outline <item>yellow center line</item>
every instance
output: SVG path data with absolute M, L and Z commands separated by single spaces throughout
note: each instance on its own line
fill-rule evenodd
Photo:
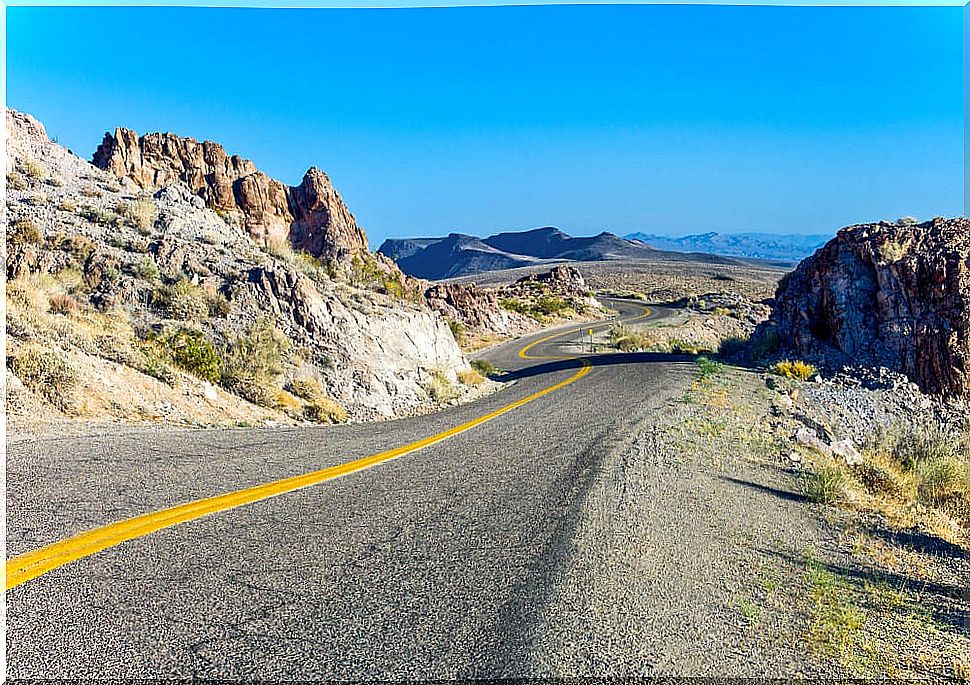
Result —
M 106 549 L 165 528 L 278 495 L 290 492 L 362 470 L 425 448 L 485 423 L 572 383 L 587 375 L 592 368 L 587 360 L 582 360 L 582 366 L 570 377 L 486 414 L 431 436 L 388 450 L 352 461 L 323 469 L 220 495 L 194 501 L 112 523 L 9 559 L 6 563 L 6 589 L 8 590 L 71 562 L 93 555 Z M 518 355 L 528 359 L 528 350 L 543 342 L 572 332 L 568 331 L 543 338 L 524 347 Z

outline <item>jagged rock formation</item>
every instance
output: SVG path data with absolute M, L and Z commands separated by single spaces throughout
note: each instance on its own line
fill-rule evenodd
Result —
M 206 206 L 240 225 L 256 240 L 289 240 L 296 248 L 325 259 L 332 259 L 367 251 L 367 239 L 325 173 L 314 167 L 308 170 L 299 186 L 287 186 L 259 171 L 252 162 L 235 155 L 228 155 L 220 144 L 209 141 L 199 142 L 170 133 L 151 133 L 140 137 L 130 129 L 118 128 L 113 134 L 107 133 L 93 156 L 93 163 L 120 178 L 128 178 L 144 189 L 154 191 L 175 183 L 182 183 L 194 194 L 202 198 Z
M 778 332 L 781 342 L 802 355 L 824 354 L 842 363 L 884 366 L 906 374 L 926 392 L 947 395 L 970 395 L 970 220 L 938 218 L 921 224 L 866 224 L 847 227 L 781 282 L 769 325 Z
M 473 331 L 481 333 L 489 332 L 504 337 L 518 334 L 531 328 L 526 317 L 521 314 L 507 310 L 501 306 L 497 292 L 493 290 L 452 283 L 440 283 L 432 286 L 426 290 L 425 297 L 430 307 L 450 321 L 454 321 Z
M 378 257 L 359 255 L 372 277 L 367 283 L 346 264 L 333 269 L 264 247 L 209 208 L 230 206 L 252 218 L 283 217 L 280 208 L 293 206 L 293 228 L 308 241 L 338 225 L 357 227 L 321 174 L 312 170 L 302 187 L 282 191 L 293 205 L 281 204 L 274 184 L 241 160 L 226 157 L 216 145 L 191 145 L 183 139 L 156 137 L 146 149 L 169 146 L 169 154 L 144 153 L 141 146 L 122 145 L 105 159 L 129 170 L 121 175 L 98 168 L 48 140 L 42 125 L 27 115 L 8 109 L 6 270 L 7 276 L 7 375 L 21 373 L 16 360 L 43 353 L 77 381 L 75 416 L 87 417 L 225 423 L 307 418 L 317 402 L 287 388 L 315 385 L 354 420 L 386 418 L 427 410 L 437 403 L 426 388 L 432 376 L 451 378 L 458 396 L 466 393 L 456 376 L 468 366 L 446 322 L 399 283 L 393 294 L 382 294 L 379 275 L 388 265 Z M 264 323 L 286 339 L 279 368 L 265 374 L 258 393 L 242 394 L 220 366 L 231 347 Z M 221 356 L 199 370 L 169 334 L 182 331 L 197 337 L 195 349 Z M 364 245 L 362 233 L 352 233 L 343 246 Z M 38 376 L 31 390 L 51 385 Z M 180 153 L 193 160 L 182 165 Z

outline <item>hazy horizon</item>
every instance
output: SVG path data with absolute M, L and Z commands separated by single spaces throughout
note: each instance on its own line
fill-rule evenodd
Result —
M 963 7 L 863 8 L 611 5 L 396 9 L 8 8 L 8 105 L 36 116 L 60 142 L 88 160 L 104 133 L 118 126 L 215 140 L 287 184 L 297 184 L 310 165 L 325 169 L 375 247 L 386 238 L 444 235 L 453 232 L 483 235 L 552 225 L 572 235 L 645 232 L 676 236 L 699 233 L 830 234 L 848 224 L 885 219 L 963 214 L 964 177 Z M 115 35 L 124 58 L 113 56 L 88 38 Z

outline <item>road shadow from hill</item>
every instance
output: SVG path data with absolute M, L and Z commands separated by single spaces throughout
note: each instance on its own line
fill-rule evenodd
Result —
M 557 359 L 546 361 L 540 359 L 534 360 L 538 363 L 519 369 L 508 371 L 503 374 L 491 376 L 492 380 L 504 383 L 562 371 L 580 369 L 586 362 L 594 368 L 629 365 L 672 363 L 693 363 L 697 357 L 687 354 L 659 353 L 644 353 L 617 353 L 597 354 L 565 359 Z

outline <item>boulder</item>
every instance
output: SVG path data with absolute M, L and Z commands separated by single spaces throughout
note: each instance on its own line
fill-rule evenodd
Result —
M 802 356 L 820 355 L 835 363 L 885 367 L 905 374 L 925 392 L 949 396 L 970 395 L 970 220 L 937 218 L 920 224 L 883 222 L 848 227 L 780 282 L 773 311 L 766 328 L 775 330 L 782 346 Z

